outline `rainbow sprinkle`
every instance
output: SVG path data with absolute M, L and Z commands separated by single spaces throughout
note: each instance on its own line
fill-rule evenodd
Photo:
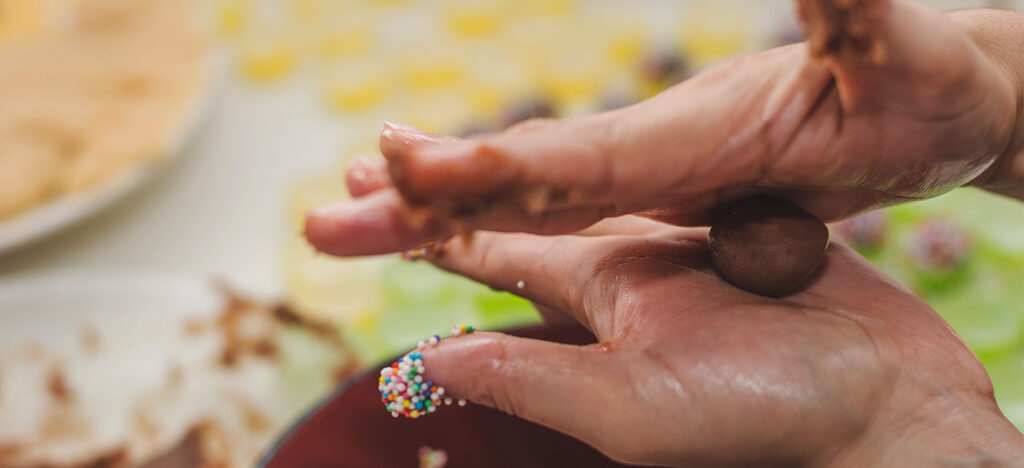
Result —
M 385 408 L 394 417 L 403 416 L 412 420 L 434 412 L 442 405 L 452 405 L 453 399 L 445 395 L 446 389 L 425 378 L 426 371 L 421 350 L 427 346 L 435 346 L 442 340 L 437 334 L 428 339 L 420 342 L 416 349 L 401 357 L 390 366 L 382 369 L 380 373 L 378 389 L 381 395 L 381 400 Z M 475 327 L 460 325 L 452 329 L 452 337 L 474 333 Z M 460 398 L 457 402 L 459 406 L 466 406 L 466 401 Z

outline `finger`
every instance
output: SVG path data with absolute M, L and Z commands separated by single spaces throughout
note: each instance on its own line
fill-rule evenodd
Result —
M 628 236 L 583 237 L 579 236 L 540 236 L 529 234 L 476 233 L 470 243 L 452 240 L 425 257 L 439 267 L 470 278 L 496 289 L 509 291 L 543 306 L 568 314 L 603 340 L 615 338 L 623 321 L 617 319 L 630 303 L 630 290 L 671 277 L 681 281 L 672 296 L 678 300 L 706 303 L 710 287 L 726 285 L 713 273 L 707 253 L 707 231 L 698 229 L 678 229 L 673 232 L 666 231 L 655 238 Z
M 966 88 L 962 84 L 974 79 L 971 74 L 982 68 L 976 65 L 982 57 L 967 36 L 954 27 L 945 15 L 918 3 L 901 0 L 796 0 L 797 8 L 811 52 L 827 62 L 837 80 L 839 95 L 845 109 L 855 109 L 867 105 L 892 105 L 894 100 L 915 103 L 925 99 L 957 98 L 974 100 L 974 96 L 956 96 Z M 957 108 L 954 101 L 950 107 Z
M 440 345 L 422 349 L 423 359 L 430 379 L 443 385 L 451 395 L 500 410 L 574 436 L 594 445 L 607 446 L 609 430 L 622 410 L 619 401 L 621 384 L 612 378 L 615 369 L 607 367 L 614 359 L 596 347 L 581 347 L 484 332 L 477 332 L 466 336 L 442 340 Z
M 474 233 L 471 243 L 455 239 L 447 242 L 425 257 L 432 263 L 445 270 L 462 275 L 495 289 L 507 291 L 534 302 L 543 310 L 563 312 L 594 332 L 592 324 L 583 306 L 586 283 L 595 272 L 596 254 L 601 247 L 614 248 L 611 242 L 593 242 L 573 236 L 559 236 L 549 237 L 526 234 L 502 234 L 490 232 Z M 592 300 L 590 311 L 596 314 L 599 309 L 607 309 L 609 304 L 600 304 Z
M 381 158 L 374 158 L 363 155 L 357 155 L 350 161 L 346 174 L 346 182 L 350 195 L 355 198 L 359 198 L 392 185 L 387 170 L 387 162 Z
M 310 212 L 306 218 L 304 234 L 309 243 L 322 252 L 338 256 L 357 256 L 385 254 L 411 249 L 428 240 L 439 239 L 451 235 L 446 227 L 429 218 L 414 224 L 395 190 L 382 189 L 361 198 L 320 207 Z
M 387 164 L 385 160 L 362 155 L 357 155 L 350 161 L 346 175 L 347 183 L 350 194 L 356 198 L 364 196 L 383 188 L 387 188 L 392 186 L 387 169 Z M 607 218 L 574 234 L 583 236 L 628 235 L 646 235 L 674 228 L 674 227 L 651 219 L 635 216 L 623 216 L 614 218 Z
M 339 256 L 363 256 L 400 252 L 416 248 L 425 243 L 445 239 L 458 234 L 468 234 L 474 226 L 462 226 L 445 221 L 419 210 L 409 208 L 393 188 L 383 188 L 355 200 L 337 203 L 314 209 L 306 218 L 305 234 L 308 241 L 322 252 Z M 554 234 L 579 231 L 606 216 L 603 208 L 580 208 L 544 213 L 535 217 L 523 212 L 493 213 L 480 219 L 493 231 L 514 231 L 525 227 L 534 232 L 545 234 Z
M 590 237 L 614 235 L 625 235 L 644 236 L 658 233 L 664 231 L 676 229 L 675 227 L 650 219 L 637 216 L 628 215 L 612 218 L 607 218 L 589 227 L 575 233 L 577 235 Z
M 425 134 L 409 127 L 388 127 L 381 133 L 381 148 L 396 188 L 411 205 L 428 207 L 445 216 L 473 220 L 482 229 L 491 229 L 480 214 L 519 212 L 537 214 L 569 208 L 604 206 L 608 216 L 616 216 L 703 194 L 724 186 L 751 184 L 758 177 L 760 153 L 745 145 L 726 145 L 743 118 L 761 114 L 754 110 L 760 90 L 771 85 L 771 80 L 745 77 L 739 95 L 733 86 L 720 83 L 743 76 L 721 70 L 644 103 L 599 114 L 558 121 L 552 120 L 532 121 L 508 131 L 469 140 L 456 140 Z M 706 214 L 718 199 L 702 197 L 689 204 L 693 212 Z M 737 154 L 727 158 L 720 155 L 723 147 L 736 149 Z M 763 74 L 770 75 L 776 65 L 770 62 Z M 528 226 L 519 226 L 522 231 L 532 232 Z

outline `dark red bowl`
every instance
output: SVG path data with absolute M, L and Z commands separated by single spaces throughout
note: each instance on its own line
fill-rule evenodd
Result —
M 427 417 L 415 420 L 391 417 L 381 406 L 377 387 L 377 373 L 376 368 L 347 380 L 336 391 L 292 428 L 268 453 L 258 466 L 265 468 L 375 467 L 418 467 L 420 447 L 444 450 L 449 458 L 446 468 L 471 467 L 617 467 L 626 466 L 612 461 L 586 444 L 558 432 L 486 407 L 471 404 L 465 407 L 452 406 Z M 586 344 L 595 342 L 593 335 L 581 327 L 552 327 L 546 326 L 515 330 L 510 333 L 515 335 L 573 344 Z

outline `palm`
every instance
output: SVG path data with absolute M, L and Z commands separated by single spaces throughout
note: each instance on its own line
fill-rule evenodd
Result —
M 576 348 L 524 340 L 495 346 L 494 335 L 482 334 L 458 341 L 427 356 L 441 367 L 431 371 L 438 381 L 460 381 L 466 372 L 496 373 L 530 381 L 532 385 L 496 392 L 486 386 L 462 389 L 473 397 L 487 389 L 483 402 L 560 429 L 582 439 L 618 459 L 633 462 L 695 466 L 823 462 L 827 457 L 857 457 L 864 435 L 918 412 L 967 413 L 994 406 L 990 384 L 981 364 L 931 309 L 890 281 L 845 247 L 832 246 L 816 279 L 808 288 L 783 299 L 770 299 L 742 291 L 718 277 L 709 263 L 703 230 L 646 228 L 628 235 L 547 238 L 516 234 L 480 234 L 470 246 L 454 240 L 429 257 L 438 265 L 504 289 L 521 280 L 528 286 L 518 292 L 545 308 L 575 318 L 595 333 L 601 344 Z M 529 378 L 544 373 L 541 383 Z M 525 371 L 526 364 L 542 368 Z M 936 398 L 945 391 L 951 398 Z
M 980 391 L 989 384 L 979 363 L 927 307 L 890 284 L 842 248 L 834 248 L 820 277 L 809 289 L 784 300 L 766 299 L 740 290 L 717 277 L 707 265 L 703 248 L 691 246 L 694 256 L 675 261 L 663 259 L 639 260 L 628 274 L 647 279 L 606 312 L 610 318 L 594 323 L 600 339 L 608 340 L 631 371 L 624 379 L 632 384 L 619 398 L 647 395 L 601 430 L 617 426 L 626 439 L 618 443 L 646 453 L 664 453 L 679 445 L 679 440 L 690 440 L 699 450 L 683 459 L 638 461 L 689 463 L 701 466 L 722 462 L 724 453 L 752 462 L 809 460 L 822 453 L 843 449 L 842 442 L 856 439 L 877 416 L 898 408 L 917 407 L 920 401 L 893 401 L 895 378 L 920 375 L 931 364 L 901 353 L 897 345 L 911 349 L 917 346 L 940 350 L 943 357 L 970 369 L 968 376 L 929 376 L 927 384 L 945 388 L 958 381 Z M 915 335 L 903 332 L 888 317 L 890 313 L 915 322 Z M 872 291 L 871 300 L 866 302 L 861 291 Z M 622 430 L 624 421 L 629 421 L 632 430 Z

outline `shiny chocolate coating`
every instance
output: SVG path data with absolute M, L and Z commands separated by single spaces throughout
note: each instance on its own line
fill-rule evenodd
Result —
M 721 276 L 733 284 L 751 292 L 766 296 L 779 297 L 792 292 L 805 284 L 815 271 L 823 259 L 829 240 L 828 228 L 812 214 L 784 200 L 762 196 L 742 200 L 726 208 L 714 218 L 709 238 L 709 245 L 714 265 Z

